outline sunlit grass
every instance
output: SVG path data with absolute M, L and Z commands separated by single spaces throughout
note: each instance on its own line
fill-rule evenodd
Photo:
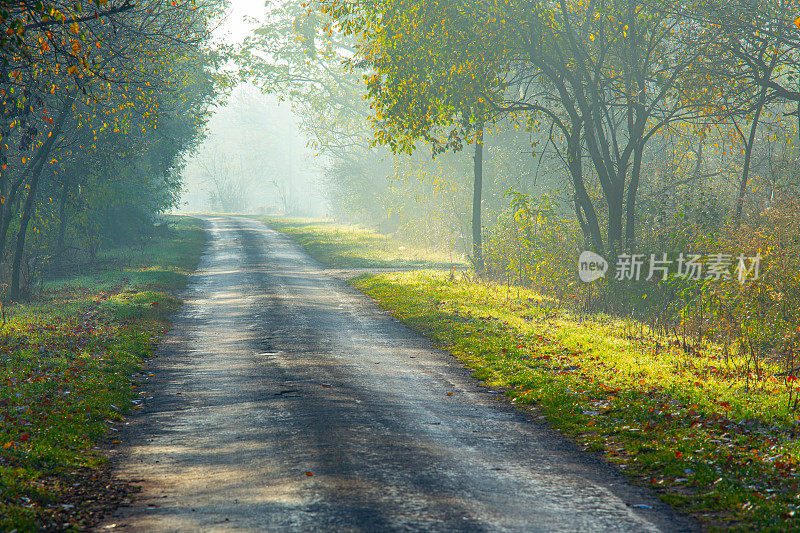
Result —
M 141 247 L 118 249 L 100 256 L 95 266 L 80 275 L 49 281 L 43 293 L 30 302 L 8 308 L 9 320 L 0 330 L 0 500 L 0 530 L 38 531 L 41 526 L 63 529 L 65 519 L 71 527 L 80 527 L 81 508 L 66 513 L 60 499 L 71 490 L 77 470 L 101 466 L 103 459 L 93 448 L 115 423 L 136 407 L 137 392 L 130 376 L 140 370 L 142 360 L 148 358 L 167 325 L 168 317 L 181 303 L 169 292 L 181 288 L 198 261 L 204 240 L 203 231 L 186 218 L 165 235 L 155 238 Z
M 420 270 L 359 277 L 350 281 L 398 318 L 462 360 L 486 386 L 505 389 L 512 402 L 521 404 L 587 449 L 599 451 L 637 482 L 653 488 L 665 501 L 698 518 L 711 529 L 788 530 L 800 528 L 800 440 L 800 415 L 788 407 L 788 393 L 796 383 L 782 379 L 778 365 L 761 360 L 758 375 L 742 356 L 724 356 L 720 346 L 706 344 L 700 350 L 684 348 L 682 338 L 658 336 L 639 322 L 602 315 L 580 315 L 531 290 L 481 282 L 463 271 L 453 274 L 432 270 Z M 360 258 L 377 247 L 381 237 L 366 232 L 296 221 L 272 225 L 291 233 L 323 262 L 334 263 L 353 250 Z
M 787 386 L 776 378 L 747 381 L 734 371 L 742 361 L 686 354 L 677 341 L 633 333 L 629 322 L 605 316 L 579 317 L 528 290 L 476 283 L 429 270 L 360 277 L 351 282 L 408 325 L 426 335 L 466 363 L 487 386 L 507 388 L 511 401 L 532 405 L 556 427 L 590 449 L 601 451 L 637 481 L 653 487 L 665 500 L 705 520 L 708 525 L 729 528 L 798 528 L 798 460 L 796 413 L 786 408 Z M 774 373 L 779 369 L 768 367 L 761 372 Z
M 415 246 L 400 239 L 378 234 L 364 229 L 338 224 L 326 220 L 295 218 L 260 218 L 275 229 L 288 235 L 301 245 L 310 256 L 327 265 L 339 268 L 440 268 L 463 267 L 466 263 L 462 255 L 455 253 L 451 254 L 432 249 Z

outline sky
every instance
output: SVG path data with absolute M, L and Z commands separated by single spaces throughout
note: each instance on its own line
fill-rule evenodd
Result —
M 234 43 L 242 40 L 253 27 L 253 25 L 245 21 L 246 18 L 253 18 L 258 19 L 263 12 L 266 0 L 231 0 L 223 21 L 214 31 L 215 38 Z

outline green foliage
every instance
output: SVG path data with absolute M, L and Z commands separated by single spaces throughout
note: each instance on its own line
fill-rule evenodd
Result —
M 553 197 L 546 194 L 536 198 L 513 190 L 506 193 L 510 200 L 509 208 L 500 215 L 487 234 L 484 253 L 487 274 L 495 279 L 509 281 L 523 286 L 540 288 L 560 298 L 575 292 L 576 286 L 575 267 L 582 242 L 582 237 L 575 223 L 557 212 L 559 207 Z
M 55 1 L 16 4 L 0 16 L 0 33 L 13 36 L 19 48 L 0 48 L 3 66 L 0 76 L 0 229 L 0 264 L 11 263 L 11 269 L 0 268 L 0 281 L 11 286 L 3 298 L 25 296 L 43 262 L 50 259 L 67 264 L 76 251 L 85 252 L 93 259 L 102 247 L 133 242 L 151 227 L 154 216 L 176 205 L 180 192 L 179 176 L 183 153 L 197 140 L 214 94 L 224 77 L 212 72 L 220 54 L 204 47 L 210 35 L 207 18 L 217 12 L 218 0 L 131 3 L 125 0 L 63 2 Z M 12 27 L 19 19 L 27 22 L 22 26 Z

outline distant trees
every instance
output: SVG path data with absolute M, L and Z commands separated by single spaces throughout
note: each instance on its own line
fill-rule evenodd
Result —
M 332 27 L 330 18 L 316 11 L 316 0 L 309 3 L 268 3 L 263 25 L 242 45 L 238 56 L 244 78 L 265 92 L 290 102 L 300 122 L 300 130 L 309 140 L 309 146 L 319 154 L 318 165 L 327 167 L 326 186 L 341 208 L 352 213 L 368 213 L 367 218 L 380 220 L 391 209 L 383 203 L 388 189 L 386 178 L 392 171 L 392 163 L 386 154 L 372 149 L 372 132 L 369 121 L 370 111 L 363 98 L 363 86 L 360 81 L 364 65 L 347 65 L 356 48 L 355 40 Z M 279 197 L 292 191 L 279 181 L 274 188 Z
M 248 194 L 252 184 L 248 181 L 249 176 L 245 175 L 245 166 L 240 159 L 233 158 L 224 153 L 215 153 L 200 162 L 202 178 L 209 188 L 209 197 L 211 209 L 217 212 L 228 213 L 245 213 L 248 208 Z

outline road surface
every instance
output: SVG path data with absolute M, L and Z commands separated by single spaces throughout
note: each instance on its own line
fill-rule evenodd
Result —
M 123 445 L 112 459 L 119 477 L 139 483 L 143 492 L 98 529 L 134 531 L 677 531 L 695 528 L 643 489 L 632 487 L 599 459 L 582 451 L 476 383 L 452 356 L 437 350 L 303 253 L 294 243 L 255 220 L 235 217 L 205 217 L 210 242 L 186 293 L 187 301 L 148 372 L 154 374 L 142 387 L 148 400 L 122 433 Z

